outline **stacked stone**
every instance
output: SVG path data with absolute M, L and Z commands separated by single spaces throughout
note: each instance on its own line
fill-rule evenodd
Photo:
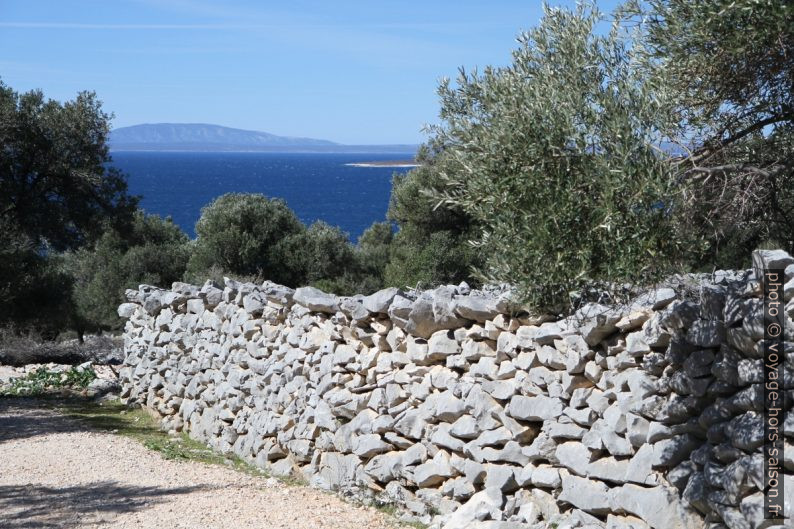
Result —
M 301 475 L 316 486 L 393 503 L 420 520 L 443 528 L 581 527 L 638 528 L 764 528 L 760 513 L 762 413 L 760 291 L 752 271 L 701 278 L 698 299 L 686 300 L 671 287 L 651 291 L 620 308 L 589 304 L 564 320 L 550 321 L 512 315 L 507 292 L 472 291 L 464 284 L 418 293 L 387 289 L 366 297 L 339 298 L 310 287 L 294 290 L 271 283 L 256 285 L 226 279 L 224 287 L 208 282 L 201 288 L 177 282 L 170 291 L 144 286 L 130 291 L 118 314 L 126 318 L 123 398 L 159 412 L 167 429 L 182 430 L 224 452 L 232 452 L 278 475 Z M 786 288 L 788 325 L 794 315 L 794 260 L 782 253 L 757 253 L 758 266 L 790 263 Z M 789 341 L 786 359 L 786 389 L 793 389 L 794 351 Z M 788 398 L 786 425 L 789 471 L 794 418 Z

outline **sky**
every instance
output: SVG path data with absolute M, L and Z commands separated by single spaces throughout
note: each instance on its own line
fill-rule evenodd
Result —
M 360 0 L 296 0 L 278 2 L 266 0 L 0 0 L 0 80 L 18 91 L 41 88 L 47 97 L 63 101 L 83 90 L 94 90 L 114 117 L 114 128 L 144 123 L 208 123 L 291 136 L 320 138 L 347 144 L 421 143 L 423 124 L 436 122 L 439 108 L 436 88 L 441 77 L 454 77 L 461 66 L 467 68 L 508 64 L 517 34 L 537 24 L 543 14 L 540 0 Z M 609 13 L 618 0 L 601 0 L 598 7 Z M 573 7 L 575 0 L 554 0 L 550 4 Z

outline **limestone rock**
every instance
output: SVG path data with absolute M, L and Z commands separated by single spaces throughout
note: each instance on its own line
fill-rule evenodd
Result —
M 780 269 L 784 270 L 789 266 L 794 264 L 794 258 L 786 252 L 782 250 L 754 250 L 752 254 L 753 271 L 756 279 L 760 281 L 763 276 L 763 271 L 767 269 Z
M 328 294 L 314 287 L 302 287 L 295 290 L 293 297 L 294 301 L 312 311 L 324 313 L 333 314 L 339 311 L 339 301 L 337 297 L 331 294 Z
M 393 302 L 395 297 L 401 294 L 401 292 L 398 288 L 391 287 L 381 290 L 363 298 L 363 305 L 365 309 L 374 314 L 387 314 L 389 309 Z
M 716 347 L 725 341 L 725 329 L 722 322 L 716 321 L 698 320 L 691 326 L 687 332 L 686 338 L 689 343 L 701 347 Z
M 433 459 L 417 466 L 414 470 L 413 475 L 414 481 L 418 487 L 426 488 L 434 486 L 455 475 L 455 472 L 451 466 L 449 461 L 449 457 L 443 452 L 439 452 Z
M 133 314 L 139 305 L 135 303 L 122 303 L 118 308 L 118 314 L 120 318 L 129 319 Z
M 547 464 L 541 464 L 533 469 L 530 480 L 533 485 L 544 488 L 555 489 L 561 485 L 561 480 L 558 468 Z
M 367 474 L 374 478 L 381 483 L 386 483 L 399 478 L 403 468 L 402 453 L 398 451 L 393 451 L 374 456 L 365 466 L 364 470 Z
M 455 296 L 454 301 L 455 312 L 463 318 L 480 322 L 484 322 L 487 320 L 492 320 L 499 314 L 507 308 L 503 306 L 499 306 L 498 300 L 480 295 L 475 295 L 471 295 Z
M 563 501 L 587 512 L 599 514 L 605 514 L 610 512 L 610 504 L 609 489 L 603 482 L 580 477 L 563 472 L 562 477 L 562 491 L 559 496 L 559 501 Z
M 626 512 L 637 516 L 643 520 L 653 529 L 704 529 L 706 525 L 703 519 L 684 505 L 679 498 L 676 489 L 663 486 L 648 488 L 631 484 L 610 490 L 610 502 L 613 509 L 620 509 Z
M 501 518 L 501 510 L 505 500 L 503 493 L 500 489 L 494 487 L 492 488 L 487 488 L 475 494 L 464 504 L 452 514 L 443 526 L 443 529 L 467 529 L 472 527 L 472 523 L 489 519 L 497 520 Z
M 564 408 L 563 404 L 560 400 L 544 396 L 528 397 L 520 395 L 516 395 L 511 400 L 506 410 L 508 415 L 517 419 L 531 421 L 542 421 L 559 417 L 561 415 Z
M 577 324 L 581 334 L 589 346 L 594 346 L 611 334 L 617 329 L 616 325 L 623 315 L 620 312 L 600 304 L 591 303 L 576 311 L 572 318 Z
M 442 361 L 452 355 L 460 353 L 460 347 L 451 332 L 445 330 L 441 330 L 433 333 L 427 343 L 428 344 L 427 357 L 429 361 Z
M 440 420 L 446 422 L 453 422 L 455 421 L 464 414 L 466 408 L 464 402 L 454 396 L 453 392 L 447 391 L 440 394 L 436 401 L 435 413 L 435 417 Z
M 389 451 L 392 447 L 391 445 L 383 441 L 379 435 L 375 434 L 368 434 L 355 437 L 352 443 L 352 450 L 354 454 L 360 457 L 367 458 Z
M 557 446 L 555 454 L 557 459 L 561 465 L 565 467 L 571 472 L 578 475 L 586 475 L 589 464 L 590 465 L 592 456 L 590 450 L 581 443 L 574 441 L 568 441 Z
M 364 306 L 362 300 L 364 298 L 360 297 L 351 297 L 343 298 L 339 304 L 339 310 L 353 321 L 365 321 L 370 315 L 369 311 Z

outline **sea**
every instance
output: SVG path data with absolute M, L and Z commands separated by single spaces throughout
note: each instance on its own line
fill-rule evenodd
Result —
M 408 172 L 409 167 L 361 166 L 347 165 L 378 161 L 413 159 L 414 153 L 316 153 L 228 152 L 169 152 L 113 151 L 111 164 L 126 173 L 130 193 L 142 197 L 140 205 L 147 213 L 170 217 L 191 237 L 195 237 L 194 227 L 203 207 L 219 196 L 229 192 L 259 193 L 283 199 L 307 226 L 318 219 L 339 227 L 354 241 L 374 222 L 384 220 L 389 201 L 393 174 Z

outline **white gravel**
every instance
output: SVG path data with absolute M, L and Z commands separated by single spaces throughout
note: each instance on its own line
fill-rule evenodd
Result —
M 109 433 L 88 431 L 74 420 L 31 402 L 0 398 L 0 528 L 9 529 L 49 527 L 185 528 L 341 528 L 392 528 L 398 525 L 395 520 L 373 509 L 352 505 L 333 495 L 312 488 L 287 486 L 273 479 L 252 477 L 224 467 L 193 462 L 168 461 L 134 440 Z

